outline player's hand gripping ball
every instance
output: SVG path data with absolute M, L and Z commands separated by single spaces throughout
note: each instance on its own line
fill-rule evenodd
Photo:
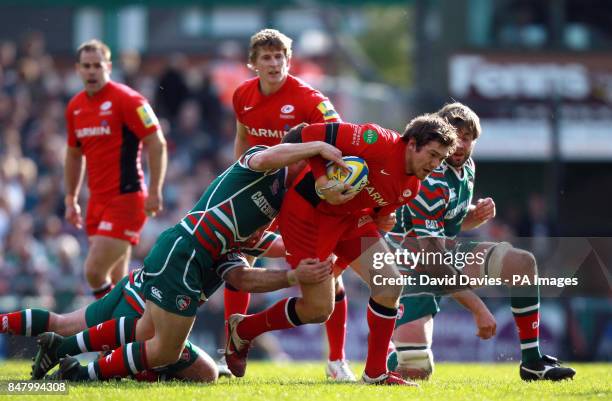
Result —
M 348 184 L 353 188 L 344 192 L 348 194 L 360 192 L 368 183 L 368 174 L 369 172 L 367 164 L 365 160 L 359 157 L 353 156 L 345 156 L 342 158 L 348 166 L 350 171 L 348 173 L 333 162 L 328 163 L 326 172 L 328 179 L 337 181 Z

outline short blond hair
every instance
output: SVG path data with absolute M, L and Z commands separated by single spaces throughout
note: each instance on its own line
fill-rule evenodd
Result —
M 459 102 L 453 102 L 455 103 L 446 104 L 436 113 L 447 121 L 458 130 L 461 130 L 472 134 L 474 139 L 477 139 L 481 133 L 481 127 L 479 118 L 473 110 L 467 106 Z
M 76 58 L 77 56 L 77 62 L 80 62 L 80 57 L 83 52 L 100 51 L 104 57 L 105 61 L 110 62 L 111 60 L 111 50 L 106 44 L 101 41 L 97 39 L 91 39 L 81 44 L 77 49 Z
M 251 64 L 255 62 L 257 58 L 259 49 L 264 48 L 270 48 L 282 50 L 288 60 L 292 55 L 292 39 L 275 29 L 264 29 L 254 34 L 250 39 L 249 52 L 249 61 Z

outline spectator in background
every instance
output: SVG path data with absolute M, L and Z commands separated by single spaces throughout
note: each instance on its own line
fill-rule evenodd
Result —
M 84 158 L 87 159 L 88 184 L 91 194 L 88 204 L 86 229 L 91 243 L 85 265 L 86 277 L 96 297 L 100 298 L 110 291 L 113 285 L 126 275 L 131 252 L 131 246 L 138 243 L 139 234 L 146 220 L 146 214 L 153 216 L 162 210 L 162 188 L 166 167 L 166 143 L 155 114 L 146 100 L 141 95 L 124 85 L 110 81 L 111 60 L 109 47 L 97 40 L 91 40 L 81 45 L 78 50 L 76 67 L 85 88 L 70 101 L 65 113 L 68 135 L 68 147 L 65 161 L 66 219 L 78 229 L 83 225 L 78 198 L 85 168 Z M 150 177 L 150 193 L 146 189 L 140 158 L 142 143 L 148 148 Z

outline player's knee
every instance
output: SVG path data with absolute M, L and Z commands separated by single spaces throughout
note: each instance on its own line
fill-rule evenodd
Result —
M 175 344 L 163 344 L 155 338 L 146 342 L 146 350 L 148 363 L 150 368 L 155 368 L 175 363 L 180 359 L 183 348 L 182 344 L 177 345 Z
M 105 284 L 108 280 L 108 276 L 107 272 L 98 270 L 95 265 L 91 264 L 86 264 L 85 273 L 86 279 L 89 284 L 92 288 L 98 288 Z
M 410 379 L 427 380 L 434 373 L 434 358 L 431 349 L 427 348 L 428 349 L 397 351 L 397 363 L 398 361 L 397 371 L 402 377 Z
M 333 303 L 326 304 L 322 303 L 323 304 L 315 305 L 304 312 L 305 317 L 299 316 L 303 323 L 323 323 L 327 321 L 333 311 Z
M 513 275 L 518 275 L 530 278 L 530 281 L 537 273 L 537 264 L 534 255 L 530 252 L 514 248 L 509 252 L 507 253 L 504 259 L 504 276 L 509 277 Z

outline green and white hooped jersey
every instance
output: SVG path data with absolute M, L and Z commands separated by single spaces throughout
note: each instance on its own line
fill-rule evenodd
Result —
M 268 148 L 264 146 L 255 146 L 246 151 L 239 159 L 211 183 L 194 207 L 176 226 L 193 238 L 195 243 L 215 261 L 219 256 L 239 247 L 240 243 L 245 241 L 258 229 L 271 223 L 278 213 L 286 190 L 287 168 L 262 172 L 252 170 L 248 165 L 248 161 L 256 154 Z
M 459 234 L 464 219 L 467 214 L 473 197 L 475 178 L 475 165 L 471 158 L 458 170 L 445 162 L 435 170 L 423 181 L 418 195 L 407 204 L 396 210 L 397 222 L 393 229 L 386 236 L 388 242 L 395 247 L 405 247 L 409 244 L 413 244 L 410 248 L 415 247 L 415 242 L 407 241 L 411 238 L 437 237 L 448 239 L 453 239 Z

